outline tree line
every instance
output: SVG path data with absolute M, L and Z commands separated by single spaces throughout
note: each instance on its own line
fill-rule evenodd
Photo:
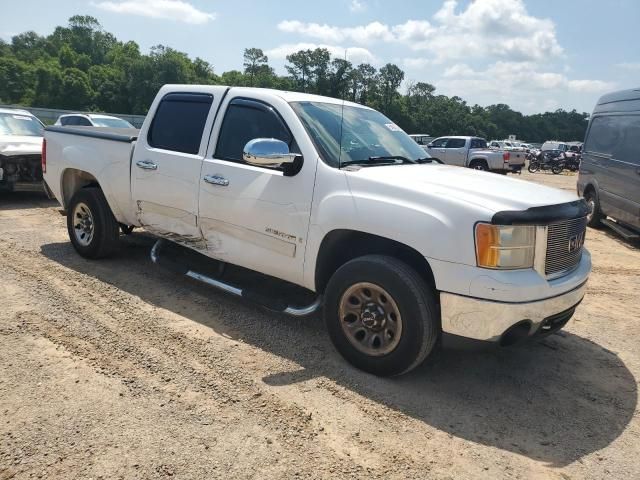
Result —
M 302 50 L 286 56 L 286 75 L 278 75 L 269 64 L 268 58 L 260 48 L 245 48 L 242 70 L 231 70 L 218 75 L 211 64 L 200 58 L 190 59 L 188 55 L 163 45 L 154 46 L 147 55 L 142 53 L 134 41 L 120 41 L 112 34 L 104 31 L 96 18 L 78 15 L 70 18 L 67 27 L 59 26 L 47 37 L 31 31 L 14 36 L 9 43 L 0 39 L 0 103 L 63 109 L 138 114 L 146 113 L 158 89 L 166 83 L 214 84 L 263 87 L 306 92 L 346 99 L 370 106 L 381 111 L 408 132 L 433 135 L 476 135 L 489 139 L 506 138 L 510 133 L 530 142 L 542 142 L 548 139 L 579 140 L 584 137 L 588 114 L 562 110 L 526 116 L 504 104 L 486 106 L 470 105 L 458 96 L 450 97 L 436 93 L 434 86 L 426 82 L 409 82 L 401 94 L 400 89 L 406 75 L 402 69 L 390 63 L 378 68 L 366 63 L 355 65 L 346 59 L 332 58 L 328 49 Z

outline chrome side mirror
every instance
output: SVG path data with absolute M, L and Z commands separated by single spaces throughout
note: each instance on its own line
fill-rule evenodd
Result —
M 283 141 L 271 138 L 257 138 L 248 142 L 243 149 L 243 160 L 247 163 L 256 166 L 271 168 L 277 168 L 288 164 L 292 164 L 299 155 L 298 154 L 290 153 L 288 145 Z

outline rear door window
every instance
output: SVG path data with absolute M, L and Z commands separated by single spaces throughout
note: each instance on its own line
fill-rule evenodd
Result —
M 470 144 L 470 148 L 474 149 L 478 149 L 487 148 L 487 145 L 485 140 L 475 138 L 477 139 L 472 139 Z
M 205 124 L 213 101 L 213 96 L 209 94 L 193 93 L 172 93 L 163 97 L 157 109 L 149 131 L 147 140 L 150 147 L 191 154 L 198 154 L 204 131 Z
M 285 123 L 275 109 L 270 105 L 258 101 L 238 98 L 233 100 L 227 108 L 219 135 L 214 158 L 244 163 L 243 158 L 243 151 L 246 144 L 251 140 L 258 138 L 274 138 L 287 143 L 291 152 L 298 150 L 294 143 L 293 137 Z

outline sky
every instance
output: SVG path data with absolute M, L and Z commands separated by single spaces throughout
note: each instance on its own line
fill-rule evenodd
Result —
M 599 96 L 612 90 L 640 87 L 640 43 L 637 38 L 640 21 L 640 0 L 326 0 L 310 2 L 295 0 L 263 1 L 239 0 L 0 0 L 0 38 L 10 41 L 12 35 L 30 30 L 46 36 L 74 14 L 92 15 L 121 41 L 135 40 L 145 53 L 154 45 L 162 44 L 204 59 L 213 65 L 216 73 L 242 68 L 243 48 L 256 47 L 263 49 L 277 72 L 284 75 L 285 55 L 303 48 L 327 47 L 335 57 L 346 57 L 354 63 L 368 62 L 378 67 L 394 62 L 406 72 L 403 88 L 413 82 L 424 81 L 434 85 L 437 93 L 459 96 L 471 104 L 488 105 L 502 102 L 527 114 L 559 109 L 590 112 Z

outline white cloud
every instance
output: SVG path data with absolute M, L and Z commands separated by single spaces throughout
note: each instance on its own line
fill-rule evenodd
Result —
M 413 50 L 428 52 L 440 61 L 446 61 L 472 57 L 479 58 L 492 58 L 516 61 L 541 60 L 560 56 L 563 51 L 556 38 L 555 25 L 551 20 L 539 18 L 529 15 L 522 0 L 475 0 L 458 13 L 458 0 L 446 0 L 431 22 L 423 19 L 411 19 L 402 24 L 390 26 L 380 22 L 373 22 L 366 25 L 350 27 L 338 27 L 326 24 L 306 23 L 295 20 L 283 21 L 277 27 L 282 31 L 319 39 L 326 42 L 337 42 L 349 40 L 359 44 L 370 44 L 376 42 L 397 42 Z
M 363 1 L 359 0 L 351 0 L 349 7 L 350 11 L 354 13 L 360 12 L 365 10 L 366 6 Z
M 393 36 L 389 30 L 389 27 L 379 22 L 373 22 L 367 25 L 348 28 L 343 28 L 332 26 L 326 24 L 310 23 L 306 23 L 295 20 L 292 21 L 286 20 L 278 23 L 278 29 L 287 33 L 293 33 L 321 40 L 325 42 L 339 42 L 349 40 L 362 44 L 368 44 L 377 41 L 393 40 Z
M 539 65 L 534 62 L 511 62 L 497 61 L 483 70 L 476 70 L 465 64 L 456 64 L 445 69 L 441 79 L 435 82 L 438 89 L 448 94 L 462 95 L 472 101 L 484 104 L 491 103 L 506 103 L 515 108 L 527 111 L 539 111 L 566 105 L 566 97 L 571 96 L 589 94 L 596 96 L 616 88 L 615 83 L 598 80 L 572 79 L 561 73 L 540 71 Z
M 169 19 L 191 24 L 205 24 L 215 19 L 216 15 L 212 13 L 203 12 L 187 2 L 180 0 L 125 0 L 123 1 L 105 1 L 94 3 L 96 7 L 106 11 L 125 14 L 136 15 L 159 19 Z
M 640 62 L 623 62 L 615 65 L 615 67 L 626 70 L 635 71 L 640 71 Z
M 303 50 L 313 50 L 317 48 L 326 48 L 334 58 L 345 58 L 345 47 L 334 45 L 307 43 L 298 43 L 294 44 L 285 44 L 266 51 L 267 57 L 279 60 L 285 59 L 287 55 Z M 364 63 L 375 63 L 377 58 L 367 49 L 360 47 L 346 47 L 347 60 L 355 64 Z

